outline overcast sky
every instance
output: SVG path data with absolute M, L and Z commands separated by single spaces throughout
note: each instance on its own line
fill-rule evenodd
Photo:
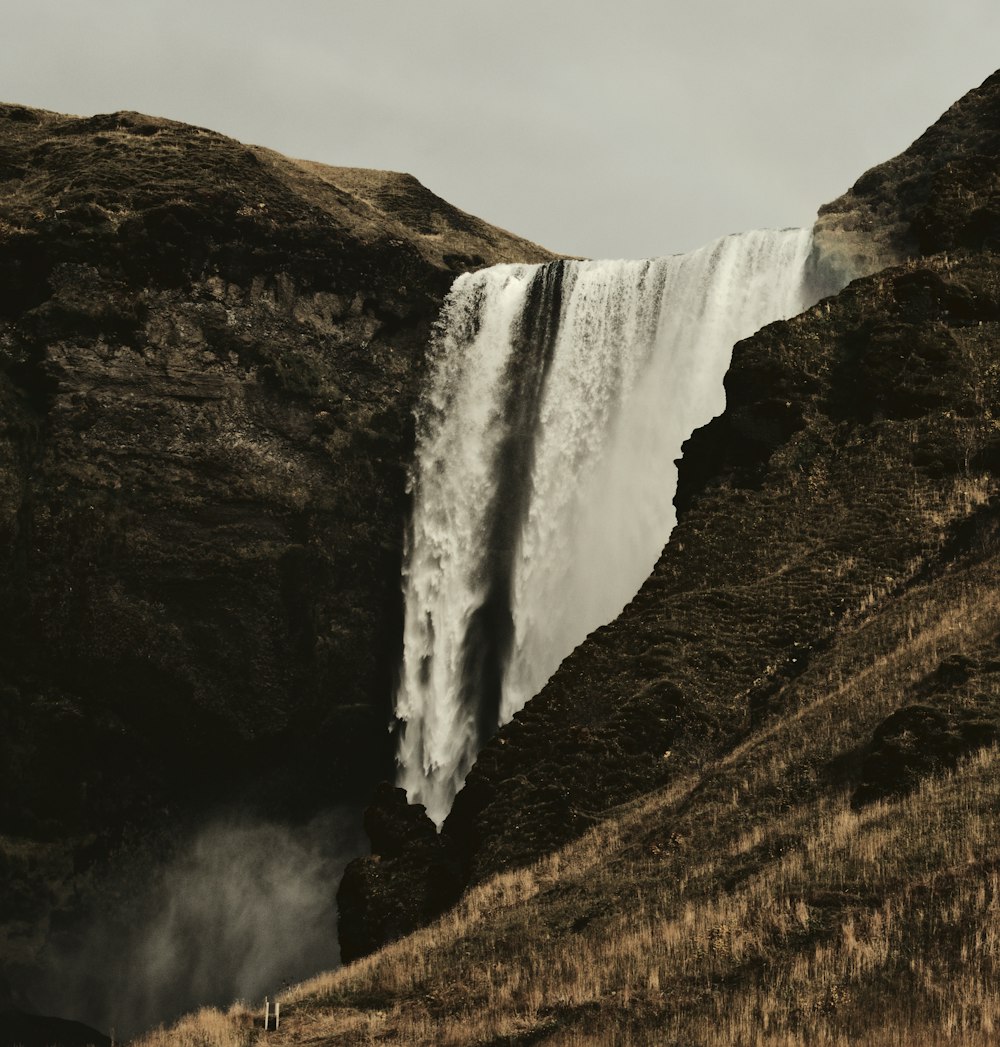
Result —
M 901 151 L 955 100 L 1000 66 L 1000 3 L 996 0 L 652 0 L 193 0 L 26 0 L 5 5 L 0 34 L 0 99 L 83 115 L 128 108 L 202 125 L 293 155 L 334 164 L 408 170 L 446 200 L 558 251 L 592 256 L 639 257 L 686 250 L 731 231 L 810 224 L 818 205 L 842 193 L 866 168 Z

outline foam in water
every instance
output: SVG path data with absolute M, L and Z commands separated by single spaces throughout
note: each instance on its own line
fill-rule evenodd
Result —
M 798 313 L 820 295 L 810 274 L 811 234 L 802 230 L 753 232 L 725 238 L 692 253 L 649 261 L 554 262 L 543 266 L 503 265 L 459 277 L 446 300 L 432 350 L 432 374 L 417 415 L 418 443 L 412 482 L 414 508 L 404 572 L 405 615 L 403 664 L 395 711 L 400 724 L 399 784 L 441 824 L 481 745 L 540 689 L 562 660 L 592 629 L 616 616 L 648 575 L 674 524 L 675 462 L 684 439 L 724 408 L 723 380 L 734 343 L 769 322 Z

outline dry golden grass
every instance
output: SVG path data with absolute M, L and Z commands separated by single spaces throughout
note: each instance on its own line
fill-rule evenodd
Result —
M 410 242 L 434 265 L 447 265 L 446 256 L 455 253 L 481 257 L 483 265 L 514 258 L 529 262 L 547 262 L 558 256 L 545 248 L 465 213 L 436 198 L 410 175 L 397 172 L 331 166 L 315 162 L 288 158 L 262 147 L 250 147 L 253 153 L 268 164 L 299 196 L 335 215 L 339 221 L 350 221 L 352 232 L 364 239 L 382 238 L 388 233 Z
M 995 823 L 1000 806 L 1000 753 L 990 748 L 967 759 L 953 774 L 934 777 L 907 798 L 852 812 L 847 788 L 830 771 L 951 652 L 975 649 L 1000 633 L 997 561 L 989 559 L 903 589 L 889 584 L 783 694 L 784 712 L 712 765 L 611 813 L 582 838 L 529 868 L 509 872 L 475 888 L 437 923 L 342 970 L 312 979 L 284 995 L 282 1029 L 265 1035 L 270 1044 L 554 1045 L 613 1044 L 919 1047 L 932 1044 L 986 1045 L 1000 1040 L 1000 860 Z M 265 1033 L 248 1031 L 244 1019 L 206 1012 L 142 1045 L 262 1043 Z M 985 498 L 983 483 L 971 483 L 926 511 L 945 518 L 967 512 Z
M 193 1014 L 185 1017 L 169 1029 L 157 1029 L 145 1035 L 141 1042 L 148 1047 L 246 1047 L 256 1039 L 254 1028 L 254 1017 L 244 1003 L 235 1003 L 226 1013 L 214 1008 L 204 1008 Z

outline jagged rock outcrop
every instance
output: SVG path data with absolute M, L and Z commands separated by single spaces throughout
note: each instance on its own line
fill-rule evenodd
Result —
M 415 926 L 428 921 L 457 900 L 463 887 L 462 871 L 448 839 L 440 835 L 422 805 L 407 804 L 405 791 L 382 782 L 365 814 L 364 825 L 371 844 L 371 857 L 349 864 L 338 890 L 338 934 L 342 961 L 348 962 L 372 951 L 381 944 L 403 936 Z
M 202 129 L 130 112 L 80 118 L 0 105 L 0 835 L 0 892 L 6 900 L 4 963 L 29 962 L 51 912 L 76 904 L 66 887 L 109 851 L 119 827 L 141 820 L 157 825 L 224 794 L 300 812 L 368 791 L 390 770 L 389 701 L 399 635 L 399 577 L 413 406 L 429 332 L 444 295 L 458 271 L 500 261 L 549 259 L 549 252 L 457 211 L 407 175 L 336 168 L 289 159 Z
M 823 209 L 818 229 L 824 249 L 841 249 L 845 265 L 872 268 L 908 260 L 858 280 L 838 295 L 737 345 L 726 384 L 727 410 L 688 440 L 680 466 L 677 528 L 649 579 L 617 620 L 596 631 L 568 657 L 547 685 L 481 753 L 443 829 L 471 884 L 530 861 L 578 835 L 610 809 L 733 747 L 771 717 L 795 712 L 783 706 L 785 691 L 818 653 L 862 630 L 870 609 L 905 592 L 914 582 L 991 547 L 998 541 L 997 347 L 1000 343 L 1000 73 L 963 99 L 902 156 L 868 173 L 845 197 Z M 384 874 L 406 876 L 405 854 Z M 837 771 L 848 781 L 859 769 L 850 759 Z
M 818 243 L 831 264 L 839 262 L 845 275 L 865 275 L 910 257 L 964 249 L 969 250 L 996 249 L 1000 241 L 1000 214 L 995 201 L 1000 170 L 1000 119 L 997 109 L 1000 73 L 995 73 L 979 88 L 962 97 L 904 153 L 864 173 L 847 193 L 820 208 L 815 230 Z
M 995 695 L 1000 677 L 1000 636 L 990 648 L 974 653 L 956 652 L 943 659 L 938 668 L 915 686 L 913 695 L 919 703 L 899 708 L 877 725 L 864 751 L 858 774 L 859 780 L 851 796 L 852 807 L 858 809 L 878 800 L 902 796 L 912 791 L 928 776 L 955 768 L 963 757 L 1000 739 L 1000 709 L 996 706 Z

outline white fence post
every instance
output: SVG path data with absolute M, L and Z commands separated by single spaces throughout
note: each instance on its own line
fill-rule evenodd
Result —
M 273 1003 L 273 1010 L 269 997 L 265 997 L 264 1010 L 264 1030 L 268 1031 L 272 1029 L 277 1030 L 279 1026 L 280 1018 L 280 1003 L 277 998 Z

